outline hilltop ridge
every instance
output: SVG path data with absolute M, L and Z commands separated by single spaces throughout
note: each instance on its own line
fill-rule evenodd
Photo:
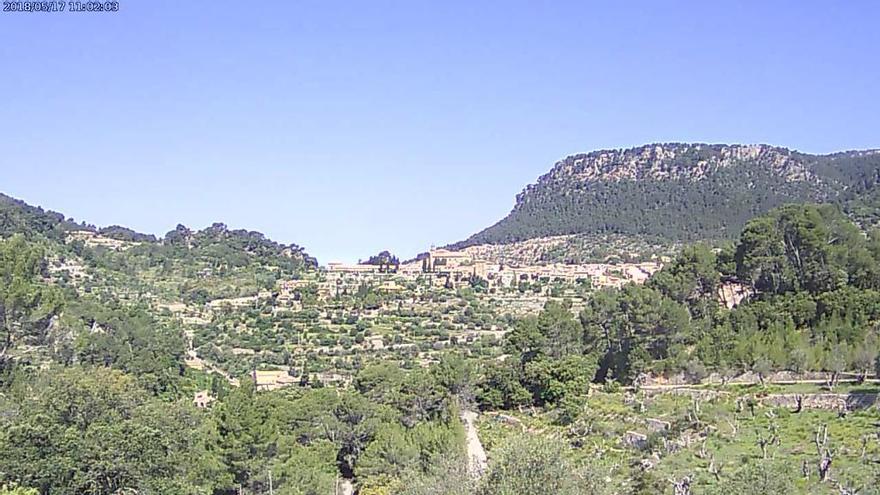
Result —
M 786 203 L 812 202 L 837 204 L 849 211 L 876 187 L 880 168 L 880 152 L 876 150 L 848 151 L 825 155 L 814 155 L 767 144 L 742 145 L 737 144 L 664 143 L 626 149 L 600 150 L 566 157 L 518 194 L 512 211 L 497 223 L 450 247 L 459 249 L 480 244 L 502 244 L 552 236 L 580 234 L 613 234 L 656 237 L 673 242 L 735 238 L 749 218 Z
M 7 236 L 17 233 L 62 242 L 70 241 L 71 236 L 100 241 L 102 239 L 130 243 L 137 243 L 155 247 L 180 245 L 191 251 L 212 251 L 215 255 L 223 251 L 231 255 L 249 255 L 272 258 L 286 258 L 304 266 L 317 266 L 317 260 L 306 252 L 304 248 L 296 244 L 284 244 L 273 241 L 260 232 L 229 228 L 223 223 L 217 222 L 201 230 L 193 230 L 180 224 L 160 238 L 154 235 L 137 232 L 127 227 L 116 225 L 99 227 L 83 221 L 78 222 L 62 213 L 31 205 L 19 199 L 0 193 L 0 237 Z

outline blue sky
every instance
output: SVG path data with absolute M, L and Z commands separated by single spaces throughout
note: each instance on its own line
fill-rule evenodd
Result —
M 363 258 L 384 248 L 408 257 L 431 246 L 459 240 L 497 221 L 511 209 L 516 194 L 566 154 L 664 141 L 771 143 L 811 152 L 880 147 L 880 2 L 758 1 L 747 2 L 387 1 L 354 2 L 265 0 L 260 2 L 120 0 L 120 13 L 0 13 L 0 191 L 98 225 L 119 224 L 160 235 L 181 223 L 198 229 L 216 221 L 263 232 L 278 241 L 299 243 L 322 262 Z

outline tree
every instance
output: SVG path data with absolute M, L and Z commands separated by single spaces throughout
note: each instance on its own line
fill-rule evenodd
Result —
M 876 334 L 870 334 L 865 340 L 856 347 L 853 358 L 853 367 L 859 372 L 859 381 L 862 382 L 867 378 L 869 372 L 873 369 L 878 356 L 878 350 L 880 347 Z
M 42 283 L 41 279 L 45 261 L 42 249 L 29 243 L 20 235 L 15 235 L 7 240 L 0 240 L 0 366 L 12 347 L 21 341 L 29 341 L 34 344 L 40 343 L 51 317 L 57 314 L 62 304 L 62 298 L 59 291 Z
M 228 470 L 232 475 L 234 483 L 248 487 L 260 475 L 270 451 L 275 448 L 274 443 L 280 424 L 269 415 L 267 399 L 257 394 L 253 382 L 245 381 L 241 386 L 234 389 L 225 400 L 212 410 L 217 422 L 220 435 L 220 453 Z
M 837 344 L 827 356 L 826 369 L 831 372 L 831 377 L 828 384 L 830 389 L 833 389 L 837 384 L 842 373 L 846 370 L 848 362 L 847 357 L 848 352 L 845 345 Z
M 420 454 L 419 447 L 408 438 L 405 429 L 398 425 L 382 425 L 377 431 L 374 438 L 368 445 L 358 463 L 357 472 L 358 479 L 363 479 L 384 474 L 399 477 L 405 469 L 417 462 Z
M 16 410 L 1 420 L 0 429 L 0 470 L 9 480 L 25 486 L 37 487 L 44 493 L 88 493 L 107 495 L 134 490 L 145 493 L 207 494 L 228 482 L 216 453 L 216 430 L 187 402 L 165 403 L 148 395 L 132 378 L 118 371 L 99 368 L 87 369 L 73 368 L 52 369 L 32 377 L 29 387 L 14 387 Z
M 408 471 L 403 477 L 403 489 L 399 495 L 475 495 L 477 484 L 468 471 L 467 462 L 463 455 L 452 455 L 438 459 L 426 473 L 416 469 Z
M 442 356 L 439 362 L 430 369 L 433 377 L 439 385 L 445 388 L 452 397 L 454 397 L 464 404 L 468 404 L 472 402 L 474 397 L 474 384 L 475 380 L 472 366 L 465 358 L 457 354 L 447 354 Z
M 393 404 L 400 413 L 400 421 L 404 426 L 411 428 L 424 421 L 443 419 L 451 417 L 449 394 L 437 381 L 430 370 L 419 369 L 407 374 L 401 386 L 399 393 L 395 398 Z
M 665 266 L 648 280 L 648 285 L 657 289 L 664 295 L 680 303 L 689 305 L 693 313 L 703 309 L 700 303 L 708 300 L 715 308 L 716 289 L 720 281 L 720 275 L 718 269 L 718 261 L 715 254 L 707 245 L 699 244 L 693 246 L 685 247 L 671 263 Z
M 537 323 L 537 329 L 544 339 L 544 346 L 543 353 L 553 358 L 559 358 L 574 354 L 579 354 L 583 351 L 582 336 L 582 328 L 572 314 L 570 302 L 563 302 L 549 301 L 538 316 Z
M 522 385 L 520 374 L 518 367 L 508 362 L 490 363 L 485 366 L 484 377 L 480 384 L 478 398 L 481 408 L 486 409 L 509 409 L 521 407 L 531 403 L 533 399 L 532 393 Z
M 743 230 L 736 253 L 737 275 L 748 282 L 759 292 L 770 294 L 780 294 L 802 290 L 814 295 L 838 289 L 849 281 L 860 287 L 874 287 L 877 283 L 876 258 L 872 258 L 867 243 L 855 225 L 843 216 L 837 208 L 831 205 L 786 205 L 748 222 Z
M 339 473 L 336 467 L 336 457 L 337 449 L 335 445 L 328 441 L 324 440 L 314 442 L 308 445 L 302 445 L 293 438 L 286 436 L 279 438 L 277 457 L 271 465 L 274 488 L 279 495 L 321 495 L 333 493 Z M 265 486 L 262 492 L 266 493 Z
M 579 316 L 584 330 L 585 352 L 600 356 L 598 379 L 609 377 L 624 383 L 630 383 L 654 362 L 670 359 L 682 359 L 686 355 L 679 348 L 691 338 L 690 315 L 684 306 L 664 296 L 656 290 L 649 287 L 629 285 L 618 291 L 610 290 L 599 291 L 589 302 Z
M 704 364 L 699 359 L 693 359 L 688 362 L 685 370 L 685 374 L 689 381 L 696 384 L 700 383 L 708 376 L 708 372 Z
M 710 487 L 707 493 L 721 495 L 733 494 L 742 495 L 764 495 L 768 494 L 785 495 L 796 493 L 793 480 L 789 473 L 790 471 L 785 465 L 769 462 L 762 462 L 755 464 L 751 464 L 736 471 L 729 478 L 725 478 L 719 483 Z
M 382 251 L 376 255 L 371 256 L 364 264 L 374 265 L 379 266 L 379 271 L 383 273 L 389 273 L 396 272 L 399 267 L 400 263 L 399 259 L 386 250 L 387 251 Z
M 765 357 L 760 357 L 754 362 L 752 366 L 752 370 L 757 376 L 762 386 L 765 385 L 765 381 L 772 371 L 772 362 Z
M 756 291 L 778 294 L 793 289 L 795 282 L 795 276 L 786 260 L 784 246 L 776 229 L 774 219 L 766 217 L 759 217 L 747 223 L 741 235 L 735 256 L 737 268 L 737 274 L 741 279 L 749 282 Z
M 532 393 L 537 405 L 554 404 L 570 395 L 581 395 L 585 394 L 598 366 L 595 360 L 585 356 L 571 356 L 561 359 L 555 360 L 548 358 L 541 359 L 530 362 L 525 367 L 523 381 Z
M 340 466 L 340 470 L 345 477 L 350 478 L 356 471 L 359 459 L 364 450 L 373 439 L 380 425 L 388 419 L 388 411 L 358 395 L 350 393 L 342 393 L 336 405 L 325 418 L 323 424 L 328 438 L 339 445 L 337 460 Z
M 503 446 L 489 467 L 488 473 L 484 476 L 479 491 L 479 495 L 543 495 L 551 493 L 555 495 L 587 495 L 603 493 L 605 481 L 596 473 L 577 465 L 570 460 L 565 444 L 553 439 L 540 436 L 524 435 L 513 439 Z
M 394 396 L 398 393 L 405 379 L 405 374 L 396 363 L 388 362 L 384 362 L 367 366 L 359 371 L 353 382 L 355 389 L 360 393 L 374 401 L 389 403 L 394 400 Z

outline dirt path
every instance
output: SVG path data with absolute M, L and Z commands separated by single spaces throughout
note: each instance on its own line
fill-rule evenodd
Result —
M 187 357 L 188 365 L 207 372 L 215 372 L 221 375 L 233 386 L 239 386 L 240 384 L 238 379 L 233 377 L 225 371 L 216 366 L 212 363 L 198 356 L 195 350 L 191 350 L 187 352 Z
M 477 413 L 470 411 L 463 411 L 461 414 L 461 419 L 464 424 L 466 433 L 466 446 L 468 462 L 468 471 L 474 477 L 479 477 L 487 470 L 487 454 L 479 438 L 476 426 Z

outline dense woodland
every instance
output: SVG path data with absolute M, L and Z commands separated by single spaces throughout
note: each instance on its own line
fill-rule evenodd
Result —
M 834 206 L 803 206 L 789 205 L 748 222 L 738 242 L 716 251 L 702 244 L 687 247 L 644 286 L 633 285 L 597 291 L 576 318 L 564 304 L 550 303 L 540 315 L 519 320 L 504 341 L 509 353 L 517 358 L 489 367 L 481 398 L 486 408 L 511 408 L 529 404 L 564 403 L 565 398 L 591 381 L 631 384 L 643 373 L 690 373 L 697 382 L 712 370 L 732 376 L 749 370 L 763 376 L 777 370 L 842 372 L 847 371 L 874 372 L 880 344 L 876 326 L 880 318 L 880 236 L 875 230 L 867 237 Z M 731 311 L 718 305 L 716 289 L 723 281 L 743 283 L 754 295 Z

